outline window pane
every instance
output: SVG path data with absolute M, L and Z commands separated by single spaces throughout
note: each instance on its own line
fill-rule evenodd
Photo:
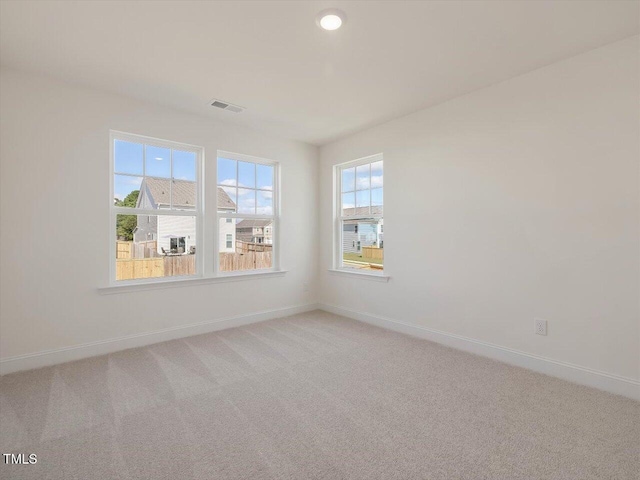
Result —
M 192 275 L 196 275 L 196 218 L 192 216 L 149 215 L 117 215 L 116 222 L 116 280 L 133 280 L 137 279 Z
M 122 207 L 128 207 L 135 208 L 138 198 L 142 181 L 142 177 L 123 175 L 114 175 L 114 205 Z
M 372 208 L 372 213 L 382 213 L 383 199 L 383 188 L 371 189 L 371 203 L 372 207 L 379 207 L 375 209 L 376 211 Z
M 169 178 L 171 174 L 171 150 L 167 148 L 163 148 L 146 145 L 145 148 L 145 176 Z
M 272 192 L 268 191 L 262 191 L 258 190 L 257 193 L 257 206 L 256 213 L 260 215 L 273 215 L 273 196 Z
M 219 212 L 236 213 L 237 207 L 237 189 L 234 187 L 217 187 L 217 196 L 218 210 Z
M 196 154 L 193 152 L 186 152 L 177 150 L 173 150 L 173 179 L 179 180 L 196 181 Z
M 355 193 L 342 193 L 342 215 L 345 216 L 354 214 L 355 204 Z
M 356 207 L 362 208 L 365 207 L 369 207 L 370 201 L 370 190 L 364 190 L 356 192 Z M 363 213 L 368 214 L 368 210 L 367 210 Z M 358 214 L 363 214 L 360 212 L 358 212 Z
M 371 188 L 382 187 L 383 185 L 383 161 L 378 161 L 380 162 L 375 162 L 371 164 Z
M 342 192 L 347 192 L 355 190 L 355 167 L 342 170 Z
M 256 210 L 256 191 L 248 189 L 238 188 L 238 213 L 242 213 L 255 214 Z
M 266 269 L 272 267 L 273 234 L 273 220 L 239 219 L 234 219 L 229 223 L 226 218 L 221 218 L 219 224 L 219 263 L 221 272 L 240 271 L 245 270 Z
M 274 172 L 274 167 L 260 164 L 256 164 L 257 176 L 257 188 L 269 190 L 273 190 Z
M 383 219 L 365 219 L 363 220 L 344 220 L 342 223 L 342 253 L 343 267 L 365 270 L 383 270 L 384 247 L 383 236 Z
M 356 167 L 356 189 L 359 190 L 370 189 L 370 164 L 366 164 L 368 165 L 363 165 Z
M 237 163 L 235 160 L 231 160 L 223 158 L 218 158 L 217 173 L 217 181 L 219 185 L 230 186 L 235 186 L 237 178 Z
M 256 164 L 254 163 L 242 162 L 238 162 L 238 166 L 239 186 L 247 188 L 255 188 L 256 184 L 255 176 Z
M 117 173 L 127 173 L 137 175 L 143 175 L 143 145 L 141 144 L 123 141 L 119 140 L 115 140 L 114 149 L 114 171 Z

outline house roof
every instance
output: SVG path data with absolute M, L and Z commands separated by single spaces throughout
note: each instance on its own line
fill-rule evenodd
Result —
M 231 210 L 235 211 L 237 205 L 233 201 L 223 189 L 222 187 L 217 187 L 217 202 L 219 210 Z
M 196 182 L 183 180 L 174 180 L 170 185 L 170 179 L 151 177 L 145 177 L 141 189 L 146 189 L 153 204 L 158 205 L 170 205 L 170 192 L 173 194 L 173 206 L 190 207 L 195 207 L 196 201 Z M 236 205 L 222 188 L 218 187 L 217 192 L 218 208 L 222 210 L 235 210 Z M 141 198 L 137 201 L 140 202 Z
M 236 228 L 239 229 L 244 228 L 265 227 L 271 224 L 273 220 L 263 219 L 246 219 L 237 223 Z
M 343 208 L 343 217 L 353 216 L 357 216 L 378 215 L 383 214 L 383 206 L 372 206 L 370 212 L 368 207 L 359 207 Z

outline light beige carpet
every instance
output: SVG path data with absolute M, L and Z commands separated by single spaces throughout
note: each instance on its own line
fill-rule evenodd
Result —
M 0 465 L 0 478 L 49 479 L 393 479 L 638 479 L 640 470 L 640 403 L 325 313 L 315 312 L 155 345 L 43 369 L 5 376 L 1 380 L 1 453 L 37 453 L 36 465 Z

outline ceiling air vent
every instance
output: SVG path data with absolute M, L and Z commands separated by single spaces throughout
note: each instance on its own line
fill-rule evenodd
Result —
M 214 99 L 210 102 L 211 106 L 225 110 L 235 113 L 239 113 L 245 110 L 245 108 L 225 102 Z

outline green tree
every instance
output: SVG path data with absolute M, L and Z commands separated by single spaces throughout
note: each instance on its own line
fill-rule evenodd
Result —
M 133 232 L 137 225 L 137 215 L 117 215 L 117 238 L 129 241 L 133 240 Z M 126 207 L 135 207 L 136 205 L 139 194 L 139 190 L 134 190 L 122 200 L 116 199 L 115 202 L 115 206 Z

